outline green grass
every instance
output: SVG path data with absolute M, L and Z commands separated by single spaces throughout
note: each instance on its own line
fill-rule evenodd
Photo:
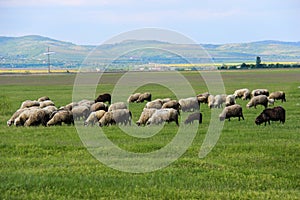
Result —
M 275 121 L 269 126 L 256 126 L 254 122 L 256 116 L 264 109 L 260 106 L 256 109 L 246 109 L 246 101 L 237 100 L 243 107 L 245 121 L 239 121 L 235 118 L 230 122 L 226 121 L 219 140 L 217 144 L 205 158 L 199 159 L 198 154 L 209 124 L 210 111 L 205 104 L 200 106 L 205 120 L 199 127 L 195 139 L 184 155 L 167 167 L 154 172 L 137 174 L 121 172 L 110 168 L 96 160 L 85 148 L 73 126 L 51 127 L 7 127 L 5 123 L 25 99 L 36 99 L 40 96 L 48 95 L 59 107 L 72 101 L 72 91 L 74 75 L 48 75 L 0 76 L 0 153 L 0 199 L 176 199 L 300 199 L 300 193 L 300 125 L 299 121 L 300 107 L 299 70 L 258 70 L 250 71 L 221 72 L 228 94 L 239 88 L 246 87 L 250 89 L 261 88 L 266 88 L 271 91 L 282 90 L 286 92 L 287 103 L 276 102 L 276 105 L 282 105 L 286 109 L 287 115 L 286 123 L 282 125 Z M 174 137 L 174 133 L 177 129 L 176 125 L 171 123 L 166 125 L 161 132 L 150 138 L 144 139 L 131 137 L 122 133 L 118 127 L 105 127 L 105 132 L 109 138 L 123 149 L 134 152 L 150 152 L 162 148 Z M 101 81 L 97 92 L 110 92 L 121 74 L 106 74 Z M 146 85 L 139 88 L 138 91 L 151 91 L 154 98 L 161 98 L 173 95 L 168 89 L 157 85 Z M 188 72 L 183 75 L 189 80 L 197 93 L 201 93 L 207 90 L 202 78 L 196 73 Z M 145 104 L 130 104 L 135 122 Z M 92 130 L 99 127 L 88 127 Z

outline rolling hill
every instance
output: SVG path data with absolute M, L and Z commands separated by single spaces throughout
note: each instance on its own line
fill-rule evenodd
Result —
M 69 42 L 61 41 L 37 35 L 30 35 L 19 37 L 10 37 L 0 36 L 0 68 L 19 67 L 39 67 L 47 65 L 47 56 L 44 54 L 48 48 L 56 54 L 51 55 L 51 65 L 55 67 L 70 68 L 78 68 L 89 54 L 90 58 L 83 63 L 86 65 L 97 67 L 112 61 L 116 64 L 123 66 L 127 64 L 166 63 L 166 64 L 175 63 L 183 63 L 187 61 L 197 63 L 207 63 L 209 58 L 218 63 L 230 63 L 234 62 L 238 63 L 255 61 L 256 56 L 260 56 L 264 62 L 300 61 L 300 42 L 286 42 L 270 40 L 245 43 L 217 44 L 201 44 L 204 50 L 199 51 L 199 45 L 191 44 L 174 44 L 158 41 L 148 41 L 128 40 L 113 44 L 104 44 L 99 46 L 87 45 L 79 45 Z

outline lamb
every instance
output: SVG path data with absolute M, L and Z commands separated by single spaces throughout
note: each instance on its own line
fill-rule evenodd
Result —
M 108 93 L 103 93 L 105 94 L 101 94 L 95 99 L 95 103 L 98 102 L 109 102 L 107 103 L 111 104 L 111 95 Z
M 88 116 L 90 112 L 90 110 L 87 106 L 83 105 L 81 106 L 77 106 L 72 109 L 73 116 L 74 120 L 80 120 L 80 118 L 86 119 Z
M 204 103 L 207 104 L 208 102 L 208 96 L 211 95 L 207 92 L 200 94 L 197 95 L 198 100 L 200 103 Z
M 123 102 L 117 102 L 112 104 L 111 104 L 108 109 L 108 111 L 111 111 L 119 109 L 127 109 L 127 105 Z
M 216 95 L 214 98 L 214 100 L 213 107 L 215 108 L 219 108 L 223 107 L 222 104 L 225 103 L 226 99 L 226 95 L 224 94 L 220 95 Z
M 36 109 L 35 111 L 30 113 L 29 118 L 25 121 L 24 126 L 37 126 L 41 124 L 44 126 L 46 126 L 48 121 L 49 121 L 50 115 L 51 114 L 48 110 L 40 109 Z
M 260 95 L 264 95 L 269 96 L 269 91 L 266 89 L 256 89 L 252 91 L 251 94 L 252 97 Z
M 151 93 L 147 92 L 146 92 L 142 94 L 141 94 L 137 100 L 136 102 L 139 103 L 140 102 L 144 102 L 146 99 L 149 103 L 150 102 L 152 97 Z
M 235 95 L 227 95 L 226 98 L 225 102 L 225 106 L 228 106 L 236 104 L 235 97 Z
M 174 100 L 170 100 L 172 101 L 169 101 L 165 103 L 162 105 L 162 109 L 168 108 L 172 108 L 176 110 L 177 110 L 177 111 L 180 116 L 180 111 L 181 107 L 179 103 L 177 102 L 179 101 Z
M 178 112 L 174 109 L 170 108 L 172 109 L 162 109 L 156 110 L 152 116 L 151 116 L 147 122 L 147 125 L 156 124 L 156 125 L 161 124 L 164 122 L 170 122 L 175 121 L 176 125 L 179 126 L 178 119 Z
M 183 112 L 189 112 L 198 111 L 200 108 L 200 102 L 199 102 L 197 97 L 188 97 L 190 98 L 181 99 L 180 98 L 179 103 Z
M 62 125 L 62 123 L 68 124 L 68 125 L 72 124 L 74 125 L 73 113 L 71 111 L 67 110 L 58 110 L 60 111 L 56 112 L 55 113 L 51 119 L 47 122 L 47 126 L 60 125 Z
M 91 112 L 88 118 L 85 120 L 84 125 L 87 126 L 90 124 L 92 124 L 92 126 L 102 118 L 106 112 L 107 111 L 102 110 L 98 110 L 98 111 Z
M 41 101 L 39 107 L 42 108 L 49 106 L 55 106 L 54 102 L 53 102 L 50 100 L 44 100 L 46 101 Z
M 269 98 L 265 95 L 258 95 L 260 96 L 255 96 L 250 100 L 246 106 L 248 108 L 253 107 L 253 105 L 255 109 L 257 105 L 263 105 L 266 109 L 268 105 L 268 103 L 273 104 L 274 102 L 275 101 L 271 99 L 267 99 Z
M 275 91 L 277 92 L 272 92 L 269 96 L 268 98 L 270 99 L 274 99 L 274 101 L 277 100 L 281 99 L 281 102 L 286 102 L 285 93 L 282 91 Z
M 40 106 L 40 102 L 37 101 L 27 100 L 25 101 L 21 104 L 21 105 L 20 109 L 32 107 L 39 107 Z
M 151 109 L 149 108 L 161 109 L 161 108 L 163 104 L 163 102 L 161 100 L 157 99 L 158 100 L 154 100 L 146 103 L 145 108 Z
M 267 121 L 270 126 L 270 121 L 280 121 L 280 123 L 284 124 L 285 122 L 285 118 L 286 112 L 284 108 L 280 106 L 279 106 L 272 108 L 268 108 L 264 110 L 263 111 L 256 119 L 255 122 L 258 126 L 259 125 L 263 123 L 265 123 L 265 127 Z
M 251 99 L 250 94 L 250 90 L 246 88 L 241 89 L 235 90 L 234 94 L 232 94 L 236 97 L 234 98 L 241 98 L 243 100 Z
M 127 124 L 131 125 L 132 113 L 127 109 L 119 109 L 111 111 L 105 113 L 103 117 L 99 120 L 99 126 L 106 126 L 116 124 L 122 124 L 127 125 Z
M 44 96 L 37 99 L 39 100 L 36 101 L 42 102 L 47 100 L 51 100 L 50 99 L 48 96 Z
M 150 118 L 157 109 L 153 108 L 144 108 L 143 111 L 140 116 L 138 121 L 136 123 L 138 126 L 143 125 L 145 125 Z
M 107 104 L 106 104 L 102 102 L 98 102 L 93 104 L 92 104 L 90 108 L 91 113 L 92 112 L 100 110 L 108 111 L 108 107 Z
M 200 125 L 202 122 L 202 113 L 198 112 L 197 112 L 195 113 L 190 114 L 186 120 L 185 120 L 184 124 L 190 124 L 194 122 L 192 121 L 198 121 Z
M 130 95 L 127 100 L 128 103 L 132 103 L 137 101 L 138 100 L 140 95 L 142 94 L 140 93 L 137 93 Z
M 225 121 L 223 120 L 228 119 L 229 122 L 230 120 L 230 118 L 233 117 L 238 117 L 240 122 L 240 118 L 244 119 L 242 111 L 242 107 L 238 104 L 233 104 L 235 105 L 228 106 L 224 108 L 222 112 L 219 116 L 220 121 Z

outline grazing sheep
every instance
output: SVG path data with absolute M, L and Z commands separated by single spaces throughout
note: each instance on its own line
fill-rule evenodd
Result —
M 37 101 L 27 100 L 25 101 L 21 104 L 21 105 L 20 109 L 32 107 L 39 107 L 40 106 L 40 102 Z
M 38 107 L 43 108 L 49 106 L 55 106 L 54 102 L 53 102 L 50 100 L 47 100 L 40 102 L 40 106 Z
M 264 95 L 269 96 L 269 91 L 266 89 L 256 89 L 252 91 L 251 94 L 252 97 L 260 95 Z
M 140 116 L 138 121 L 136 123 L 138 126 L 143 125 L 145 125 L 149 119 L 157 109 L 153 108 L 144 108 L 143 111 Z
M 283 125 L 285 122 L 285 118 L 286 112 L 284 108 L 280 106 L 276 106 L 278 107 L 264 109 L 262 113 L 256 118 L 255 123 L 258 125 L 265 123 L 265 127 L 267 121 L 270 126 L 270 121 L 280 121 Z
M 76 102 L 72 102 L 68 104 L 59 108 L 61 110 L 67 110 L 72 111 L 73 107 L 79 106 L 78 105 L 78 103 Z
M 90 100 L 84 99 L 82 100 L 77 103 L 79 107 L 80 106 L 85 106 L 89 108 L 90 110 L 90 108 L 95 102 Z
M 7 122 L 7 126 L 12 126 L 10 125 L 14 124 L 16 118 L 18 118 L 21 113 L 26 110 L 28 110 L 28 108 L 23 108 L 25 109 L 18 109 L 11 117 Z
M 84 125 L 87 126 L 90 124 L 92 124 L 92 126 L 102 118 L 106 112 L 107 111 L 102 110 L 98 110 L 98 111 L 91 112 L 88 118 L 85 120 Z
M 92 112 L 100 110 L 108 111 L 108 107 L 107 104 L 106 104 L 102 102 L 98 102 L 93 104 L 92 104 L 90 108 L 91 113 Z
M 95 99 L 95 103 L 98 102 L 109 102 L 107 103 L 111 104 L 111 95 L 108 93 L 103 93 L 105 94 L 101 94 Z
M 157 99 L 146 103 L 145 108 L 151 109 L 149 108 L 161 109 L 161 108 L 163 104 L 163 102 L 159 99 Z
M 181 99 L 180 98 L 179 103 L 183 112 L 189 112 L 198 111 L 200 108 L 200 102 L 199 102 L 197 97 L 188 97 L 190 98 Z
M 186 119 L 184 123 L 186 124 L 190 124 L 194 122 L 192 121 L 198 121 L 200 125 L 202 122 L 202 113 L 198 112 L 194 113 L 193 113 L 189 115 L 187 119 Z
M 198 100 L 200 103 L 204 103 L 207 104 L 208 102 L 208 96 L 211 95 L 207 92 L 200 94 L 197 95 Z
M 235 97 L 235 95 L 227 95 L 226 97 L 225 106 L 228 106 L 236 104 Z
M 136 93 L 131 95 L 130 95 L 128 99 L 127 100 L 128 103 L 132 103 L 137 101 L 138 100 L 140 95 L 142 94 L 140 93 Z
M 177 110 L 177 111 L 180 116 L 180 111 L 181 107 L 177 100 L 171 100 L 167 102 L 162 105 L 162 109 L 168 108 L 172 108 L 176 110 Z
M 255 96 L 250 100 L 246 106 L 248 108 L 252 107 L 253 105 L 255 109 L 257 105 L 263 105 L 266 109 L 268 105 L 268 103 L 273 104 L 274 102 L 275 101 L 271 99 L 267 99 L 269 98 L 265 95 L 258 95 L 260 96 Z
M 48 111 L 50 113 L 54 113 L 52 112 L 59 110 L 54 106 L 48 106 L 41 109 Z
M 234 94 L 232 94 L 236 97 L 234 98 L 241 98 L 243 100 L 251 99 L 250 92 L 250 90 L 246 88 L 241 89 L 235 90 Z
M 110 110 L 109 112 L 106 112 L 103 117 L 99 120 L 99 125 L 100 127 L 105 126 L 113 125 L 116 124 L 115 120 L 113 118 L 113 114 Z
M 286 94 L 282 91 L 275 91 L 277 92 L 272 92 L 269 96 L 268 98 L 270 99 L 274 99 L 274 102 L 276 100 L 280 100 L 281 98 L 281 102 L 286 102 L 285 95 Z
M 162 124 L 164 122 L 170 122 L 175 121 L 176 125 L 179 126 L 178 119 L 178 112 L 174 109 L 170 108 L 172 109 L 162 109 L 156 110 L 153 114 L 149 119 L 146 124 L 148 125 L 157 124 L 155 125 Z
M 108 111 L 111 111 L 119 109 L 127 109 L 127 107 L 126 103 L 122 102 L 118 102 L 111 104 L 108 109 Z
M 233 117 L 238 117 L 240 122 L 240 118 L 244 119 L 242 111 L 242 107 L 240 105 L 236 104 L 234 105 L 232 105 L 224 108 L 222 112 L 219 116 L 220 121 L 225 121 L 223 120 L 228 119 L 229 122 L 230 120 L 230 118 Z
M 136 102 L 139 103 L 140 102 L 144 102 L 146 99 L 149 103 L 150 102 L 152 97 L 151 93 L 147 92 L 146 92 L 142 94 L 141 94 L 137 100 Z
M 41 102 L 44 101 L 49 100 L 51 99 L 47 96 L 45 96 L 38 98 L 37 102 L 38 101 Z
M 34 109 L 30 108 L 32 109 L 27 109 L 25 110 L 21 113 L 20 114 L 14 121 L 14 125 L 17 126 L 23 126 L 28 118 L 31 116 L 29 115 L 31 115 L 39 108 L 32 108 Z
M 74 120 L 80 120 L 82 118 L 85 120 L 88 116 L 90 112 L 90 110 L 87 106 L 83 105 L 81 106 L 77 106 L 72 109 L 73 116 Z
M 39 126 L 41 123 L 44 126 L 46 126 L 48 121 L 49 121 L 50 115 L 51 113 L 49 111 L 42 109 L 36 109 L 34 112 L 30 113 L 29 118 L 25 121 L 24 126 Z
M 171 98 L 166 98 L 162 99 L 156 99 L 152 101 L 161 101 L 162 103 L 163 104 L 168 102 L 171 101 Z
M 55 113 L 52 117 L 47 123 L 47 126 L 60 125 L 62 125 L 62 123 L 69 124 L 67 125 L 73 124 L 74 126 L 74 122 L 73 113 L 71 111 L 67 110 L 60 110 L 56 112 Z
M 122 124 L 127 125 L 127 124 L 131 125 L 132 114 L 131 113 L 128 109 L 118 109 L 116 110 L 110 111 L 105 113 L 103 117 L 99 120 L 99 126 L 106 126 L 116 124 Z
M 208 106 L 209 108 L 213 108 L 214 104 L 214 99 L 215 101 L 214 95 L 209 95 L 208 98 Z
M 220 95 L 216 95 L 214 98 L 214 100 L 213 107 L 216 108 L 221 108 L 223 107 L 223 103 L 225 103 L 226 99 L 226 95 L 224 94 Z

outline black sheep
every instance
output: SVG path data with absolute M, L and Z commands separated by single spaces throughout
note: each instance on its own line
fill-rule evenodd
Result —
M 101 94 L 95 99 L 95 103 L 100 102 L 109 102 L 107 103 L 111 104 L 111 95 L 108 93 L 103 93 L 105 94 Z
M 285 122 L 285 113 L 286 113 L 284 108 L 280 106 L 278 106 L 273 108 L 268 108 L 264 110 L 263 111 L 256 119 L 255 122 L 258 126 L 259 125 L 263 123 L 265 123 L 266 126 L 266 122 L 268 122 L 270 126 L 270 121 L 280 121 L 283 125 Z

